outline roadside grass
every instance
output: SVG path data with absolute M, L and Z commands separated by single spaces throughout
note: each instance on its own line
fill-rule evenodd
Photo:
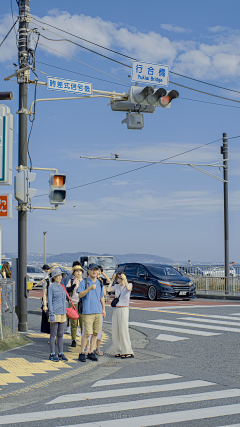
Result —
M 31 343 L 31 340 L 30 340 L 23 335 L 18 333 L 14 334 L 13 334 L 11 329 L 7 327 L 3 326 L 3 341 L 0 340 L 0 353 L 4 351 L 23 346 L 24 345 Z

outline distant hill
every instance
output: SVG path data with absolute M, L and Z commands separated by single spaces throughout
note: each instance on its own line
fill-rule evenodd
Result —
M 118 255 L 114 254 L 112 255 L 116 258 L 118 264 L 129 262 L 152 263 L 162 263 L 171 264 L 175 261 L 169 258 L 168 258 L 155 255 L 143 254 L 132 254 Z M 48 256 L 47 258 L 47 262 L 49 263 L 56 262 L 60 263 L 61 262 L 72 262 L 79 259 L 80 256 L 99 255 L 101 255 L 99 254 L 87 252 L 79 252 L 75 253 L 64 253 L 57 255 Z M 100 254 L 102 255 L 111 255 L 113 254 Z

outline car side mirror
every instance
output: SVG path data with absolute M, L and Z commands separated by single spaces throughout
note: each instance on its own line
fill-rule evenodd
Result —
M 152 279 L 150 278 L 152 277 L 148 276 L 147 275 L 146 280 L 150 281 Z

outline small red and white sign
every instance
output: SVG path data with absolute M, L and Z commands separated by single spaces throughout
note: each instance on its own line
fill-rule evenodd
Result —
M 12 219 L 12 194 L 10 193 L 6 194 L 0 194 L 0 219 L 9 218 L 7 219 Z

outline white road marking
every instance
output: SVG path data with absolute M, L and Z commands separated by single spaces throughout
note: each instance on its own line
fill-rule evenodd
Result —
M 236 316 L 240 316 L 240 313 L 234 313 L 230 315 Z
M 181 376 L 167 373 L 162 373 L 164 374 L 160 374 L 145 376 L 136 377 L 122 378 L 106 380 L 102 380 L 98 381 L 92 385 L 92 387 L 105 386 L 107 386 L 119 384 L 123 384 L 139 382 L 157 381 L 162 380 L 169 380 L 179 378 L 181 378 Z
M 163 334 L 159 334 L 158 337 L 155 338 L 158 340 L 173 342 L 183 340 L 190 339 L 187 337 L 181 337 L 173 335 Z
M 140 327 L 154 329 L 167 331 L 176 332 L 187 334 L 202 336 L 208 336 L 219 335 L 218 333 L 214 333 L 201 331 L 197 330 L 182 328 L 178 328 L 165 326 L 146 324 L 148 323 L 133 322 L 129 322 L 129 325 L 138 326 Z M 169 323 L 172 323 L 172 321 L 169 321 Z
M 222 315 L 202 315 L 207 318 L 220 319 L 233 320 L 240 321 L 240 318 L 231 316 L 229 315 L 226 316 Z M 193 315 L 195 315 L 195 313 L 190 313 Z
M 240 328 L 233 328 L 221 326 L 213 325 L 200 325 L 196 323 L 194 323 L 190 321 L 183 322 L 181 321 L 167 320 L 163 319 L 158 319 L 160 320 L 151 320 L 149 321 L 154 322 L 163 323 L 176 325 L 183 326 L 196 327 L 200 328 L 216 330 L 221 331 L 235 332 L 240 333 Z
M 54 419 L 58 418 L 75 417 L 97 414 L 108 413 L 138 409 L 155 407 L 169 405 L 176 405 L 185 403 L 200 402 L 211 400 L 240 397 L 240 389 L 230 389 L 228 390 L 214 391 L 210 392 L 175 396 L 162 397 L 158 398 L 133 401 L 111 403 L 100 405 L 95 405 L 79 407 L 36 412 L 0 416 L 0 425 L 5 425 L 14 424 L 37 421 Z M 223 407 L 217 406 L 218 410 L 215 409 L 214 413 L 219 417 L 219 413 Z M 201 414 L 206 413 L 206 408 L 201 408 Z M 231 405 L 237 407 L 240 412 L 240 404 L 236 405 Z
M 216 320 L 212 319 L 205 318 L 201 317 L 191 317 L 192 322 L 193 321 L 196 321 L 206 323 L 210 323 L 214 324 L 214 323 L 233 326 L 239 326 L 240 328 L 240 323 L 238 322 L 225 321 L 217 319 Z M 180 317 L 177 319 L 182 320 L 189 320 L 189 317 L 185 316 L 186 317 Z
M 112 389 L 110 390 L 93 392 L 72 394 L 59 396 L 59 397 L 45 404 L 48 404 L 46 405 L 78 401 L 94 399 L 94 400 L 99 399 L 113 397 L 126 396 L 138 394 L 163 392 L 167 391 L 180 390 L 202 387 L 210 386 L 216 384 L 210 382 L 198 380 L 193 380 L 195 381 L 190 381 L 174 383 L 158 385 L 151 386 L 137 387 L 133 387 L 122 389 Z
M 131 418 L 123 419 L 123 418 L 112 420 L 95 422 L 93 423 L 87 423 L 65 426 L 60 427 L 122 427 L 124 423 L 128 427 L 140 427 L 157 426 L 164 425 L 181 422 L 211 418 L 222 416 L 232 415 L 240 413 L 240 404 L 234 404 L 232 405 L 228 405 L 205 408 L 196 409 L 164 413 Z M 231 427 L 240 426 L 240 424 L 229 426 L 224 427 Z
M 154 311 L 154 309 L 161 310 L 171 309 L 178 308 L 176 309 L 187 308 L 215 308 L 230 307 L 234 307 L 234 308 L 238 306 L 240 307 L 240 304 L 231 304 L 213 305 L 193 305 L 189 304 L 189 305 L 167 306 L 154 307 L 149 307 L 149 309 L 152 308 Z

